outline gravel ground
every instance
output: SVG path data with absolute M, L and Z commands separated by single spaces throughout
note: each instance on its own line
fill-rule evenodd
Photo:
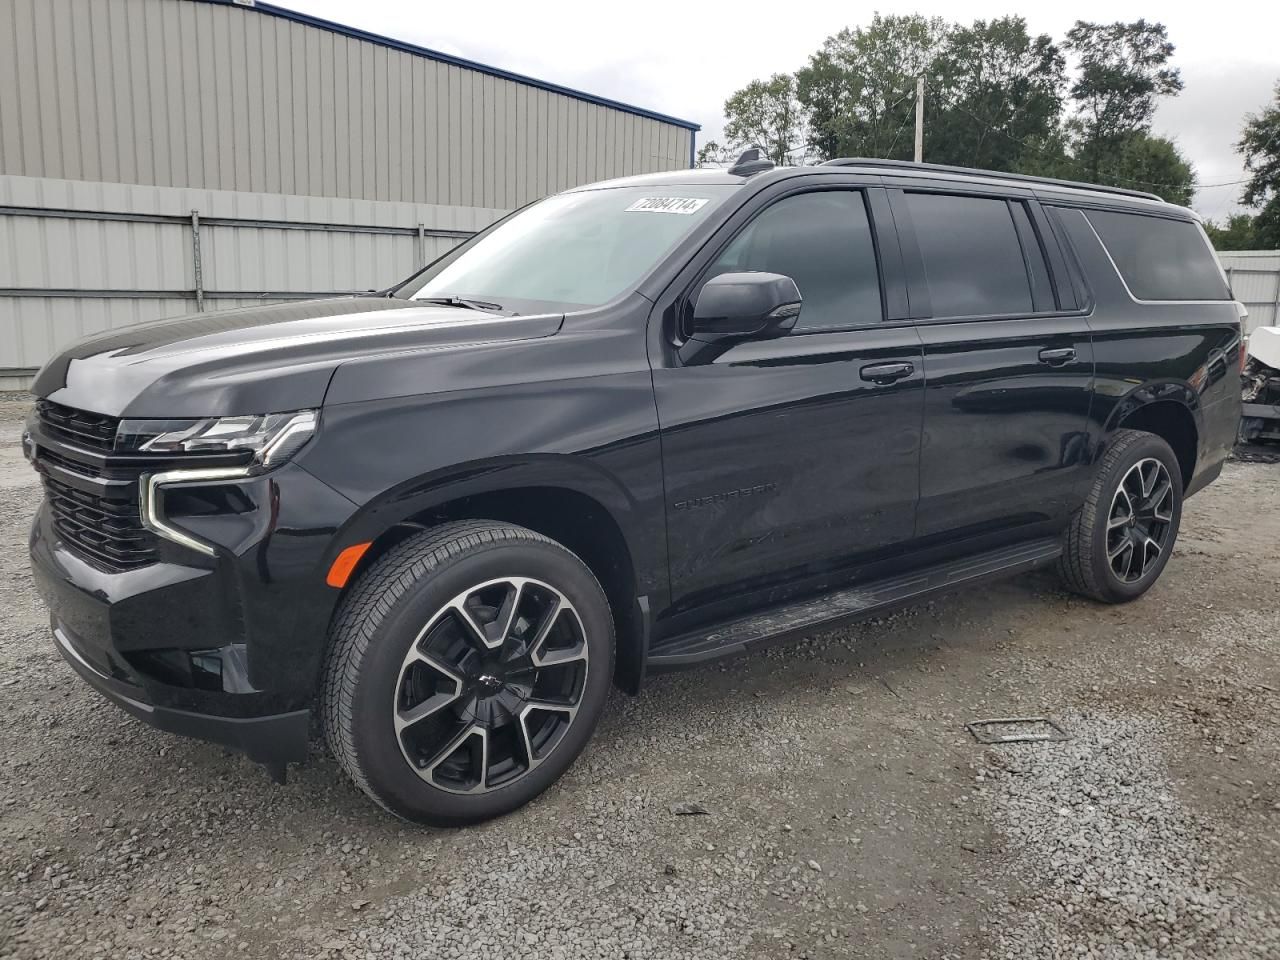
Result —
M 539 801 L 503 820 L 461 832 L 413 829 L 384 815 L 348 784 L 322 748 L 280 788 L 250 763 L 219 748 L 154 732 L 97 698 L 56 655 L 26 569 L 25 536 L 39 491 L 16 446 L 25 401 L 0 399 L 0 956 L 50 957 L 641 958 L 1247 958 L 1280 957 L 1280 662 L 1280 466 L 1230 463 L 1222 479 L 1188 504 L 1180 545 L 1162 581 L 1142 602 L 1106 608 L 1064 594 L 1049 573 L 1021 578 L 699 671 L 655 678 L 640 698 L 614 697 L 597 737 L 571 772 Z M 1072 736 L 1066 742 L 980 746 L 963 729 L 975 718 L 1051 714 Z M 672 808 L 692 801 L 709 813 L 683 816 Z

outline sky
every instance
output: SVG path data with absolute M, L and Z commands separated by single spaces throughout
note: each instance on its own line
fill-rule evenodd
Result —
M 1084 0 L 1068 4 L 955 0 L 951 3 L 759 2 L 748 0 L 715 3 L 654 0 L 624 8 L 604 0 L 437 2 L 409 0 L 275 0 L 281 6 L 700 123 L 699 144 L 722 137 L 724 100 L 750 80 L 799 69 L 826 38 L 843 28 L 867 24 L 875 12 L 935 16 L 963 22 L 1019 13 L 1034 33 L 1047 33 L 1060 41 L 1075 20 L 1157 20 L 1167 25 L 1185 87 L 1181 95 L 1160 102 L 1153 131 L 1175 140 L 1194 165 L 1200 184 L 1211 185 L 1244 178 L 1241 159 L 1233 149 L 1246 115 L 1266 106 L 1280 77 L 1280 3 L 1259 1 L 1233 5 L 1230 17 L 1213 3 L 1166 0 L 1160 3 Z M 1203 215 L 1216 220 L 1238 209 L 1239 184 L 1198 190 L 1193 206 Z

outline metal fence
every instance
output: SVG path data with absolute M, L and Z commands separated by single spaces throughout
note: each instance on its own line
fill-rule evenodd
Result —
M 0 389 L 23 389 L 37 367 L 64 345 L 86 334 L 159 317 L 254 304 L 348 294 L 384 287 L 404 277 L 505 213 L 494 209 L 154 187 L 0 176 Z
M 1248 333 L 1260 326 L 1280 325 L 1280 251 L 1239 251 L 1235 252 L 1220 252 L 1218 256 L 1226 272 L 1235 298 L 1243 303 L 1250 314 L 1246 323 Z

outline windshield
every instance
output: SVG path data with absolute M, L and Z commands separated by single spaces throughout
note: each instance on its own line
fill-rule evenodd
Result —
M 656 262 L 730 194 L 735 185 L 709 184 L 705 186 L 673 185 L 608 188 L 556 195 L 535 204 L 509 218 L 490 233 L 429 268 L 399 291 L 400 295 L 416 299 L 452 297 L 490 302 L 511 310 L 598 306 L 635 287 Z

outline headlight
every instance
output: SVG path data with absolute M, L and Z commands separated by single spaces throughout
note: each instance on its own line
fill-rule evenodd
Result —
M 253 456 L 253 462 L 265 468 L 285 462 L 299 450 L 316 430 L 318 419 L 316 411 L 307 410 L 292 413 L 240 416 L 194 420 L 126 420 L 121 422 L 118 433 L 117 448 L 149 453 L 183 454 L 188 453 L 234 453 L 248 450 Z

